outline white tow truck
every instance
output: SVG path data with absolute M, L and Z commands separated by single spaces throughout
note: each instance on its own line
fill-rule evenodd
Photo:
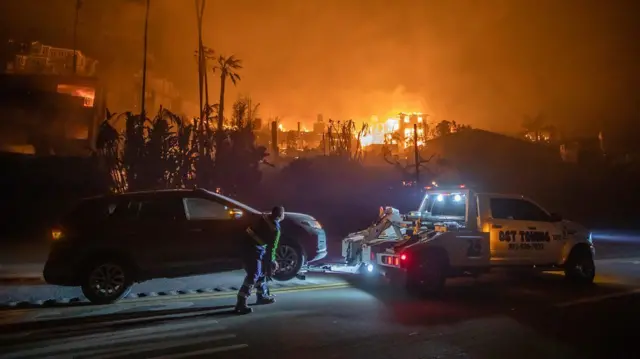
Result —
M 416 224 L 414 233 L 386 243 L 385 248 L 369 251 L 370 259 L 375 258 L 375 263 L 367 263 L 368 268 L 405 284 L 409 290 L 425 293 L 437 293 L 443 289 L 447 278 L 462 276 L 476 276 L 497 267 L 511 269 L 562 270 L 568 280 L 580 283 L 592 283 L 595 275 L 594 250 L 591 235 L 587 229 L 574 222 L 564 220 L 558 215 L 550 213 L 528 198 L 518 195 L 478 193 L 461 186 L 446 188 L 431 188 L 427 190 L 418 210 L 408 213 L 402 223 L 409 221 Z M 361 242 L 361 246 L 381 246 L 377 241 L 368 239 Z

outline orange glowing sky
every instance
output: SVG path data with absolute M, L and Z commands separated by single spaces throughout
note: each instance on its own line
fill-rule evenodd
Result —
M 640 13 L 635 2 L 575 0 L 454 0 L 448 1 L 384 0 L 256 0 L 208 1 L 205 22 L 205 44 L 225 54 L 235 54 L 244 60 L 243 80 L 227 94 L 229 104 L 240 94 L 250 94 L 261 106 L 262 118 L 279 116 L 289 128 L 297 119 L 308 125 L 321 112 L 325 119 L 366 119 L 375 114 L 384 117 L 394 113 L 418 111 L 431 114 L 433 119 L 446 119 L 500 131 L 517 131 L 524 115 L 543 113 L 550 122 L 574 128 L 597 127 L 597 123 L 640 115 L 638 95 L 640 80 L 637 56 L 640 51 L 636 14 Z M 79 44 L 87 52 L 105 59 L 102 63 L 118 64 L 119 68 L 136 69 L 140 67 L 143 19 L 143 7 L 140 0 L 85 1 Z M 152 67 L 175 81 L 185 96 L 193 100 L 197 91 L 196 65 L 193 56 L 197 43 L 193 0 L 152 0 L 149 49 L 155 58 Z M 73 0 L 2 2 L 2 14 L 8 29 L 63 44 L 70 41 L 73 16 Z M 217 100 L 218 80 L 212 77 L 213 98 Z

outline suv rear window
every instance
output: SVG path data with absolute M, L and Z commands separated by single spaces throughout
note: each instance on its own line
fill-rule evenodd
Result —
M 138 213 L 138 220 L 167 221 L 182 220 L 186 219 L 184 204 L 181 198 L 168 197 L 164 198 L 145 199 L 141 201 Z

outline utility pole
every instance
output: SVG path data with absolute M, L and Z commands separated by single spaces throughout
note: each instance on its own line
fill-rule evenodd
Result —
M 323 130 L 322 137 L 322 142 L 323 152 L 323 156 L 326 156 L 326 143 L 325 134 Z
M 417 128 L 418 130 L 417 124 L 414 123 L 413 127 L 414 133 L 413 131 L 414 147 L 415 164 L 416 178 L 416 186 L 418 186 L 420 182 L 420 167 L 421 161 L 419 153 L 418 144 L 418 137 Z
M 73 54 L 73 74 L 75 75 L 77 72 L 77 32 L 79 17 L 79 11 L 82 6 L 82 0 L 76 0 L 75 13 L 74 23 L 73 30 L 73 49 L 74 53 Z
M 150 0 L 146 0 L 145 20 L 144 25 L 144 33 L 143 58 L 142 81 L 142 86 L 141 111 L 141 115 L 140 115 L 143 119 L 146 118 L 145 110 L 146 90 L 147 61 L 148 32 L 148 22 L 149 16 Z

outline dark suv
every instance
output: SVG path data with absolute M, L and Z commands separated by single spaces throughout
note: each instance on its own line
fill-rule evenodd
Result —
M 169 190 L 108 195 L 86 199 L 60 221 L 60 225 L 52 230 L 53 243 L 44 271 L 44 277 L 47 283 L 66 286 L 81 286 L 84 294 L 91 302 L 104 304 L 114 302 L 126 296 L 134 283 L 157 278 L 172 278 L 241 269 L 239 240 L 243 237 L 248 223 L 263 213 L 230 198 L 205 190 Z M 281 224 L 282 235 L 276 258 L 281 266 L 274 278 L 283 281 L 295 278 L 300 272 L 306 262 L 312 262 L 323 258 L 327 255 L 325 231 L 312 216 L 288 212 Z

